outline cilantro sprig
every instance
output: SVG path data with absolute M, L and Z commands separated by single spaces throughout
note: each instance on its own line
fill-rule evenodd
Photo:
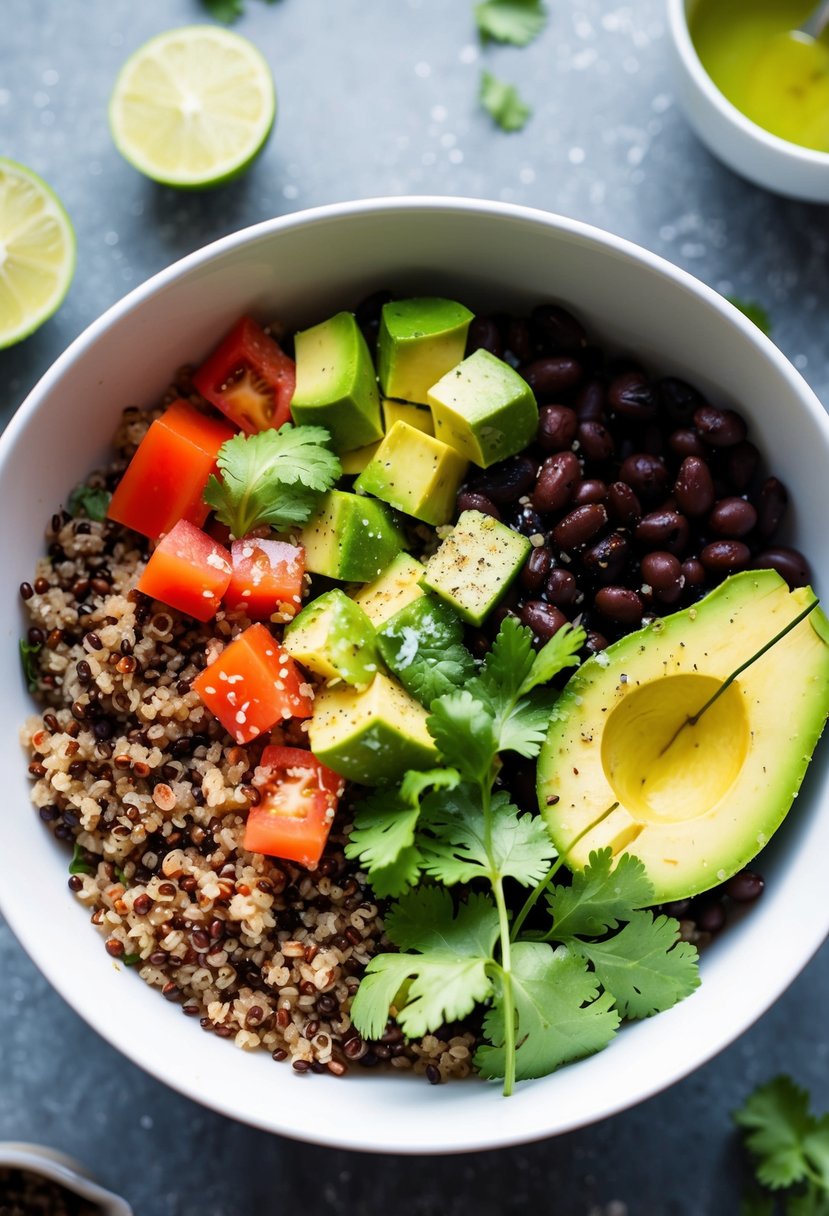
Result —
M 733 1117 L 744 1133 L 745 1146 L 750 1154 L 759 1190 L 746 1196 L 744 1211 L 762 1212 L 770 1216 L 782 1210 L 787 1216 L 818 1216 L 829 1211 L 829 1111 L 817 1117 L 811 1112 L 809 1095 L 788 1076 L 782 1075 L 755 1090 Z
M 547 13 L 543 0 L 483 0 L 475 6 L 474 14 L 479 34 L 484 41 L 490 40 L 521 46 L 528 45 L 544 28 L 547 21 Z
M 378 789 L 359 807 L 346 852 L 364 867 L 378 895 L 397 898 L 386 916 L 386 933 L 399 952 L 378 955 L 370 962 L 352 1005 L 353 1024 L 369 1039 L 381 1035 L 391 1014 L 409 1037 L 417 1037 L 470 1014 L 476 1005 L 484 1004 L 483 1039 L 474 1061 L 483 1076 L 502 1079 L 508 1095 L 518 1080 L 545 1075 L 565 1063 L 602 1049 L 612 1038 L 623 1019 L 648 1017 L 685 997 L 698 984 L 695 947 L 680 941 L 677 921 L 645 910 L 655 895 L 640 860 L 624 855 L 615 867 L 611 849 L 591 853 L 588 866 L 567 885 L 553 882 L 567 859 L 557 855 L 541 818 L 516 808 L 499 780 L 504 752 L 533 757 L 539 753 L 556 695 L 548 682 L 576 663 L 585 633 L 567 626 L 535 654 L 530 631 L 507 617 L 479 673 L 432 702 L 427 723 L 445 766 L 407 776 L 398 788 Z M 528 892 L 517 916 L 512 913 L 507 897 L 517 886 Z M 534 928 L 524 929 L 531 912 Z M 537 927 L 546 914 L 548 928 Z
M 522 100 L 516 87 L 498 78 L 487 70 L 483 70 L 480 77 L 479 98 L 480 104 L 498 126 L 507 133 L 522 130 L 532 114 L 532 109 Z
M 277 530 L 307 522 L 322 494 L 331 488 L 341 474 L 341 464 L 331 448 L 328 431 L 318 426 L 293 426 L 287 423 L 277 430 L 268 429 L 252 435 L 239 434 L 222 444 L 217 461 L 220 476 L 210 475 L 203 497 L 235 537 L 240 538 L 265 525 Z

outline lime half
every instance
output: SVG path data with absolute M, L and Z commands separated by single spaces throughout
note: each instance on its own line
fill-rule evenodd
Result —
M 266 60 L 247 39 L 218 27 L 198 25 L 171 30 L 156 36 L 139 48 L 126 62 L 118 75 L 109 106 L 110 129 L 119 152 L 136 168 L 157 182 L 180 188 L 203 188 L 222 184 L 243 173 L 264 146 L 274 122 L 276 102 L 273 80 Z
M 10 346 L 28 336 L 57 310 L 68 290 L 75 269 L 75 237 L 69 217 L 54 193 L 38 175 L 20 164 L 0 157 L 0 348 Z

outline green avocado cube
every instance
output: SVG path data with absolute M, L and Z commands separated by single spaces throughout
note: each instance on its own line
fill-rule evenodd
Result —
M 342 312 L 295 336 L 296 385 L 291 404 L 291 413 L 296 424 L 314 424 L 327 428 L 337 451 L 349 451 L 379 440 L 383 433 L 379 398 L 374 367 L 366 341 L 352 312 Z
M 380 656 L 388 669 L 410 694 L 428 708 L 436 698 L 459 688 L 477 671 L 475 661 L 463 644 L 464 626 L 459 616 L 448 604 L 433 594 L 424 594 L 401 609 L 377 630 L 377 646 Z
M 402 552 L 397 555 L 378 577 L 353 594 L 353 598 L 363 609 L 376 629 L 407 605 L 425 594 L 419 583 L 425 572 L 424 566 L 409 554 Z
M 343 475 L 356 476 L 362 471 L 373 457 L 380 445 L 379 441 L 340 454 L 339 457 Z
M 337 680 L 360 687 L 367 687 L 378 673 L 378 658 L 375 629 L 363 609 L 340 589 L 336 588 L 321 595 L 307 605 L 285 630 L 283 640 L 284 649 L 310 671 L 329 680 Z
M 460 452 L 476 464 L 484 468 L 519 452 L 534 439 L 538 424 L 538 407 L 532 390 L 523 378 L 507 363 L 480 348 L 456 366 L 431 387 L 427 395 L 434 419 L 435 436 Z
M 381 399 L 381 407 L 385 433 L 389 433 L 396 421 L 403 421 L 429 435 L 434 435 L 434 425 L 430 409 L 427 407 L 389 399 Z
M 435 298 L 412 298 L 387 303 L 383 306 L 378 343 L 378 373 L 383 394 L 409 402 L 426 403 L 428 389 L 463 358 L 468 330 L 473 314 L 462 305 L 447 299 Z
M 395 681 L 380 672 L 367 690 L 359 691 L 344 685 L 328 686 L 317 694 L 309 727 L 309 744 L 314 755 L 326 765 L 349 780 L 368 785 L 376 785 L 399 780 L 408 769 L 429 769 L 438 763 L 438 751 L 426 727 L 427 711 Z
M 375 578 L 404 547 L 405 538 L 393 519 L 389 510 L 383 503 L 347 491 L 331 490 L 323 497 L 316 513 L 299 533 L 299 542 L 305 549 L 306 569 L 310 572 L 349 582 L 367 582 Z
M 456 495 L 468 467 L 468 461 L 450 446 L 402 421 L 397 421 L 383 440 L 374 456 L 354 483 L 355 490 L 381 499 L 403 512 L 431 525 L 448 523 L 454 513 Z
M 532 547 L 528 539 L 485 514 L 469 509 L 461 514 L 456 525 L 428 561 L 422 585 L 450 604 L 465 621 L 479 626 L 505 593 L 523 565 Z

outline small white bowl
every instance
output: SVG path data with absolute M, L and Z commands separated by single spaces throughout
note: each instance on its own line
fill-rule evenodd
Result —
M 829 825 L 829 744 L 818 753 L 794 810 L 763 861 L 766 895 L 703 955 L 701 986 L 686 1000 L 656 1018 L 627 1026 L 607 1050 L 540 1080 L 521 1083 L 512 1099 L 503 1099 L 498 1086 L 475 1080 L 431 1087 L 420 1078 L 355 1070 L 343 1079 L 305 1075 L 207 1034 L 106 952 L 88 914 L 66 890 L 68 855 L 30 807 L 26 760 L 18 742 L 19 726 L 34 708 L 19 669 L 18 642 L 26 626 L 17 588 L 44 549 L 43 528 L 66 494 L 107 454 L 123 406 L 156 402 L 176 368 L 201 358 L 244 311 L 302 328 L 385 287 L 400 293 L 457 295 L 475 309 L 519 312 L 545 301 L 561 301 L 581 317 L 596 341 L 636 355 L 661 373 L 690 379 L 715 402 L 744 410 L 754 441 L 795 498 L 787 538 L 810 556 L 820 585 L 829 569 L 829 419 L 803 379 L 757 327 L 706 285 L 642 248 L 566 217 L 487 201 L 440 198 L 400 198 L 339 204 L 268 221 L 202 249 L 144 283 L 88 328 L 46 373 L 0 438 L 0 567 L 7 577 L 0 607 L 0 760 L 4 777 L 4 871 L 0 893 L 3 915 L 41 971 L 82 1017 L 121 1052 L 159 1079 L 219 1112 L 281 1135 L 354 1149 L 401 1153 L 471 1151 L 547 1137 L 601 1119 L 670 1085 L 732 1042 L 783 992 L 829 933 L 829 903 L 824 899 Z
M 668 21 L 678 95 L 687 117 L 699 137 L 717 157 L 733 170 L 755 183 L 779 194 L 817 203 L 829 203 L 829 154 L 797 145 L 772 134 L 749 119 L 724 96 L 711 79 L 700 60 L 689 33 L 689 19 L 698 0 L 667 0 Z
M 0 1168 L 18 1169 L 45 1178 L 62 1186 L 68 1191 L 98 1206 L 102 1216 L 133 1216 L 131 1207 L 123 1199 L 101 1186 L 91 1178 L 83 1165 L 64 1154 L 45 1146 L 19 1142 L 0 1142 Z

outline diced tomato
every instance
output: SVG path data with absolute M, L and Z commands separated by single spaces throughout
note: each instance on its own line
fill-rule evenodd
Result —
M 252 319 L 243 317 L 193 376 L 193 381 L 199 392 L 245 432 L 253 433 L 269 428 L 278 428 L 290 419 L 289 409 L 295 386 L 295 363 Z
M 345 784 L 343 778 L 326 767 L 309 751 L 297 748 L 269 746 L 263 752 L 260 764 L 254 775 L 253 784 L 260 791 L 261 801 L 249 810 L 243 844 L 247 850 L 293 861 L 312 869 L 319 863 Z
M 240 745 L 244 744 L 266 732 L 276 723 L 293 717 L 306 718 L 311 715 L 313 703 L 312 691 L 301 671 L 293 660 L 279 645 L 264 625 L 257 623 L 249 627 L 224 649 L 220 656 L 193 680 L 192 685 L 208 708 Z
M 248 537 L 232 542 L 231 549 L 232 576 L 225 598 L 226 606 L 232 610 L 244 609 L 252 620 L 265 620 L 276 614 L 280 623 L 290 620 L 299 611 L 305 569 L 303 548 L 279 541 Z
M 167 532 L 182 518 L 199 527 L 206 519 L 209 509 L 202 496 L 207 480 L 215 468 L 219 448 L 236 433 L 225 421 L 207 417 L 184 400 L 178 399 L 149 428 L 113 494 L 108 510 L 109 517 L 153 539 Z
M 231 577 L 230 553 L 199 529 L 185 520 L 180 520 L 159 542 L 137 584 L 138 590 L 201 621 L 209 620 L 217 612 Z

